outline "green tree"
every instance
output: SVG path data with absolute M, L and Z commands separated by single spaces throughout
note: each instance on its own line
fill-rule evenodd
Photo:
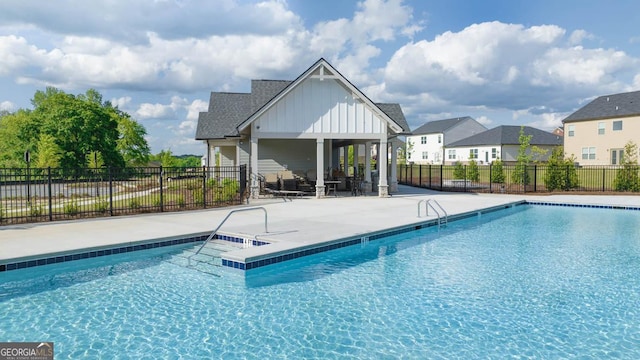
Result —
M 147 164 L 150 158 L 150 149 L 145 137 L 147 133 L 145 128 L 137 122 L 131 118 L 129 114 L 123 112 L 116 108 L 111 107 L 111 116 L 116 119 L 119 136 L 117 143 L 117 148 L 127 165 L 134 166 L 142 166 Z
M 575 158 L 571 157 L 566 159 L 564 157 L 564 150 L 562 146 L 558 146 L 552 150 L 552 152 L 547 162 L 547 167 L 544 178 L 545 186 L 548 191 L 561 190 L 567 190 L 579 187 L 579 181 L 576 169 L 574 165 Z
M 158 154 L 154 157 L 159 161 L 160 161 L 162 166 L 165 167 L 175 167 L 179 166 L 177 158 L 173 155 L 171 150 L 170 149 L 168 150 L 163 150 Z
M 61 154 L 61 150 L 57 144 L 52 136 L 48 134 L 41 134 L 38 141 L 36 149 L 37 149 L 34 166 L 40 168 L 45 168 L 47 167 L 56 168 L 60 166 Z
M 638 146 L 632 141 L 628 141 L 624 148 L 624 154 L 622 162 L 622 167 L 616 173 L 613 186 L 616 191 L 631 191 L 636 192 L 640 191 L 640 178 L 638 174 Z
M 30 111 L 24 110 L 18 110 L 17 112 L 0 117 L 0 167 L 25 167 L 24 157 L 24 152 L 28 150 L 32 152 L 36 150 L 39 137 L 39 126 L 32 116 Z
M 496 159 L 491 165 L 491 182 L 496 183 L 503 184 L 505 181 L 505 175 L 503 167 L 503 163 L 500 159 Z
M 454 179 L 466 179 L 466 171 L 464 167 L 461 162 L 456 162 L 454 168 L 454 174 L 453 172 Z
M 512 181 L 517 184 L 529 185 L 530 181 L 530 176 L 526 170 L 526 166 L 530 163 L 533 158 L 529 151 L 530 143 L 533 135 L 526 135 L 523 127 L 521 127 L 519 134 L 519 145 L 518 154 L 516 160 L 516 166 L 512 174 Z
M 479 182 L 480 180 L 480 175 L 478 165 L 476 161 L 474 160 L 470 160 L 469 162 L 467 174 L 467 178 L 472 181 L 475 182 Z

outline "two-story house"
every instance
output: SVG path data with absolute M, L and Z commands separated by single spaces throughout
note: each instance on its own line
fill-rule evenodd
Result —
M 592 101 L 563 120 L 564 128 L 564 146 L 565 154 L 575 156 L 580 165 L 619 165 L 624 157 L 624 145 L 630 141 L 640 144 L 640 91 L 601 96 Z
M 527 126 L 522 126 L 503 125 L 449 144 L 445 149 L 447 156 L 446 164 L 453 164 L 457 162 L 467 163 L 471 160 L 475 160 L 478 164 L 489 164 L 498 159 L 506 163 L 512 163 L 516 162 L 520 146 L 520 130 L 523 129 L 524 135 L 531 136 L 530 145 L 535 146 L 547 152 L 538 160 L 546 161 L 551 153 L 553 148 L 562 145 L 562 136 Z
M 406 137 L 407 157 L 407 161 L 419 164 L 443 164 L 447 160 L 444 151 L 445 147 L 449 144 L 470 136 L 486 131 L 487 128 L 469 116 L 463 117 L 440 120 L 428 122 L 414 130 L 411 135 Z

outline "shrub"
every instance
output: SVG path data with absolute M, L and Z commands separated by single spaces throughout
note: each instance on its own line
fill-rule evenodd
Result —
M 74 216 L 78 214 L 79 212 L 79 207 L 77 202 L 75 201 L 70 201 L 63 206 L 63 210 L 66 215 L 70 216 Z
M 478 165 L 476 161 L 474 160 L 470 160 L 468 167 L 467 178 L 472 181 L 475 182 L 479 182 L 480 180 L 480 175 Z
M 104 200 L 100 200 L 94 203 L 94 211 L 101 213 L 106 213 L 109 207 L 109 205 L 108 201 Z
M 629 141 L 624 148 L 624 155 L 622 163 L 622 168 L 617 170 L 614 182 L 614 189 L 617 191 L 633 191 L 635 192 L 640 191 L 640 178 L 638 175 L 638 147 L 633 141 Z
M 138 199 L 136 198 L 131 198 L 128 203 L 128 207 L 133 210 L 140 208 L 140 203 Z
M 544 177 L 545 186 L 548 191 L 561 190 L 567 190 L 579 187 L 579 181 L 576 169 L 574 165 L 575 158 L 571 157 L 567 159 L 564 159 L 564 152 L 563 147 L 560 146 L 553 149 L 552 153 L 547 163 L 547 170 Z
M 195 204 L 200 206 L 204 205 L 204 201 L 203 190 L 200 188 L 193 190 L 193 195 Z
M 464 167 L 460 162 L 456 162 L 455 164 L 453 176 L 454 176 L 454 179 L 465 179 L 466 177 L 466 172 Z
M 491 168 L 491 182 L 496 183 L 503 184 L 505 181 L 505 177 L 502 160 L 498 159 L 492 163 Z
M 41 206 L 37 205 L 39 206 L 32 206 L 29 208 L 30 216 L 35 217 L 41 216 L 43 214 L 43 210 Z
M 177 205 L 181 208 L 184 208 L 186 205 L 185 199 L 183 195 L 179 195 L 176 201 Z

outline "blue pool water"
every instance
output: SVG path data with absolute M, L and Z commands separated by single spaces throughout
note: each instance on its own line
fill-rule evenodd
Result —
M 6 272 L 0 278 L 0 341 L 54 341 L 57 359 L 75 358 L 196 359 L 206 358 L 291 359 L 390 359 L 402 357 L 407 359 L 566 358 L 640 358 L 640 212 L 632 211 L 536 206 L 523 206 L 450 223 L 446 229 L 430 228 L 253 270 L 245 277 L 233 272 L 224 272 L 220 278 L 168 262 L 179 249 L 162 249 Z

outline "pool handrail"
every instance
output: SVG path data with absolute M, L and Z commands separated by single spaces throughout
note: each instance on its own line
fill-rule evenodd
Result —
M 188 257 L 189 267 L 191 264 L 191 258 L 199 254 L 209 241 L 213 239 L 217 232 L 232 214 L 239 212 L 251 211 L 254 210 L 262 210 L 264 213 L 264 219 L 265 233 L 268 233 L 267 222 L 268 218 L 266 209 L 263 207 L 252 207 L 250 208 L 238 209 L 230 211 L 217 227 L 212 232 L 196 252 Z
M 428 212 L 430 207 L 436 214 L 438 223 L 438 226 L 442 225 L 446 226 L 448 223 L 448 214 L 438 201 L 434 199 L 423 199 L 418 202 L 418 217 L 422 216 L 421 215 L 421 204 L 425 202 L 426 213 L 427 217 L 429 214 Z M 439 210 L 434 207 L 432 203 L 436 204 L 439 209 L 443 212 L 444 216 L 444 222 Z

